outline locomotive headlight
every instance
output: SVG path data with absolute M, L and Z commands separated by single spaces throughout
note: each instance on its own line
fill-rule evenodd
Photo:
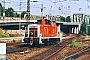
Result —
M 30 32 L 31 35 L 33 35 L 33 32 Z

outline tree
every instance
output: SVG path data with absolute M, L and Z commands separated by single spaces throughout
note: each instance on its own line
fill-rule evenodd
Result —
M 7 8 L 9 9 L 5 9 L 6 18 L 7 17 L 14 17 L 14 9 L 12 8 Z
M 65 17 L 61 16 L 60 15 L 60 20 L 64 22 L 65 22 Z
M 3 16 L 3 12 L 4 6 L 3 8 L 1 4 L 0 9 L 1 14 L 0 12 L 1 16 Z
M 2 4 L 0 2 L 0 7 L 2 7 Z
M 19 17 L 21 15 L 17 13 L 15 13 L 14 9 L 10 7 L 11 8 L 5 9 L 5 16 L 8 17 Z M 1 11 L 0 15 L 3 16 L 3 14 L 4 6 L 3 8 L 1 4 L 0 3 L 1 8 L 0 6 L 0 13 Z
M 9 17 L 9 14 L 8 9 L 5 9 L 5 16 L 8 17 Z
M 70 16 L 67 16 L 66 18 L 66 22 L 71 22 L 71 20 Z
M 21 14 L 21 19 L 25 17 L 24 16 L 26 13 L 24 10 Z
M 90 26 L 88 26 L 88 35 L 90 35 Z
M 1 18 L 1 14 L 2 4 L 0 2 L 0 20 Z
M 20 17 L 20 14 L 16 13 L 16 17 Z
M 82 34 L 86 34 L 86 23 L 84 22 L 82 22 L 80 33 Z

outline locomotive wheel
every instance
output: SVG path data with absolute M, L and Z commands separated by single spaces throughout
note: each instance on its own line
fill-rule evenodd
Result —
M 54 42 L 50 42 L 50 45 L 54 45 L 55 43 Z
M 50 42 L 45 42 L 44 46 L 45 45 L 46 46 L 50 45 Z

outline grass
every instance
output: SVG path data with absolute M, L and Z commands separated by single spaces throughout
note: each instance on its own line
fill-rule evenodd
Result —
M 65 55 L 63 54 L 59 55 L 61 56 L 60 60 L 65 60 Z
M 11 34 L 0 32 L 0 36 L 1 38 L 4 37 L 15 37 L 22 36 L 22 34 L 17 34 L 19 33 L 13 34 Z
M 8 33 L 6 33 L 0 32 L 0 37 L 10 37 Z
M 90 38 L 90 36 L 86 35 L 84 39 L 85 40 L 89 40 Z
M 14 34 L 10 34 L 2 31 L 4 30 L 1 28 L 0 29 L 0 38 L 5 37 L 16 37 L 21 36 L 23 35 L 18 33 Z
M 70 48 L 79 48 L 83 47 L 83 43 L 81 42 L 76 42 L 76 40 L 73 40 L 71 45 L 70 43 Z

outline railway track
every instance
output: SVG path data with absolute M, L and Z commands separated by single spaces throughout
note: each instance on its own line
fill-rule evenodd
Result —
M 76 36 L 73 37 L 68 40 L 64 40 L 60 43 L 57 44 L 48 50 L 44 52 L 39 54 L 32 57 L 27 58 L 26 60 L 50 60 L 51 57 L 60 51 L 65 47 L 66 47 L 66 45 L 70 44 L 74 38 Z
M 26 49 L 29 49 L 33 46 L 26 45 L 22 43 L 19 44 L 15 43 L 13 44 L 11 44 L 7 45 L 7 47 L 6 52 L 9 53 L 13 53 L 23 51 Z M 45 47 L 45 46 L 44 45 L 44 47 Z
M 13 47 L 21 45 L 23 45 L 23 43 L 17 43 L 9 44 L 9 46 L 6 42 L 6 47 L 9 48 L 9 47 Z
M 67 60 L 74 59 L 75 59 L 85 54 L 88 54 L 88 51 L 90 54 L 90 46 L 87 46 L 87 47 L 71 55 L 66 57 L 65 59 Z
M 49 60 L 53 58 L 51 57 L 53 57 L 60 51 L 65 47 L 67 47 L 65 46 L 69 44 L 73 41 L 72 40 L 76 38 L 76 34 L 74 37 L 73 35 L 70 39 L 70 37 L 65 40 L 64 40 L 61 42 L 55 45 L 50 46 L 50 49 L 47 50 L 37 55 L 33 55 L 35 56 L 25 58 L 25 60 Z M 20 45 L 18 46 L 16 46 L 11 48 L 7 48 L 7 53 L 10 53 L 21 52 L 27 49 L 31 49 L 31 47 L 30 46 Z M 82 55 L 78 55 L 79 53 L 78 54 L 73 57 L 81 56 Z M 88 50 L 90 47 L 85 48 Z M 85 49 L 81 50 L 84 52 Z M 69 56 L 68 58 L 65 58 L 68 60 Z M 81 52 L 80 54 L 82 54 Z M 43 47 L 44 47 L 44 46 L 43 45 Z M 90 50 L 89 49 L 89 51 L 90 51 Z M 70 56 L 70 58 L 71 58 L 71 57 Z
M 44 60 L 42 59 L 47 60 L 51 58 L 51 57 L 59 51 L 63 49 L 66 45 L 70 44 L 75 36 L 73 37 L 70 38 L 70 37 L 66 39 L 71 39 L 69 41 L 67 40 L 63 40 L 60 44 L 58 43 L 59 44 L 48 46 L 51 48 L 48 50 L 43 52 L 38 55 L 34 55 L 33 57 L 27 57 L 26 60 L 39 60 L 37 59 Z M 32 50 L 30 49 L 32 49 L 31 46 L 26 45 L 22 44 L 18 45 L 16 45 L 12 47 L 8 47 L 7 50 L 7 54 L 12 53 L 26 51 L 28 49 Z M 44 47 L 44 46 L 43 45 L 43 47 Z M 46 46 L 45 45 L 45 47 L 46 47 Z
M 14 45 L 16 46 L 6 48 L 6 52 L 9 53 L 21 52 L 27 50 L 25 49 L 30 49 L 30 46 L 24 44 L 20 44 L 18 45 Z

